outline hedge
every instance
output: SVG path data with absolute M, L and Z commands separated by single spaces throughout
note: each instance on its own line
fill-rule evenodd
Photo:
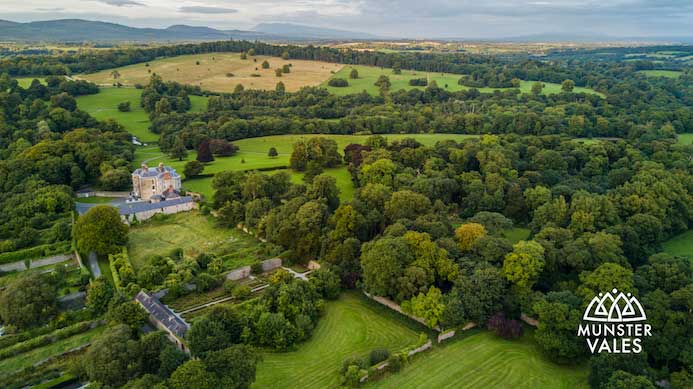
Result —
M 86 331 L 92 328 L 97 324 L 93 321 L 85 321 L 55 331 L 11 346 L 4 349 L 0 350 L 0 360 L 12 357 L 27 352 L 36 348 L 41 347 Z
M 66 241 L 49 244 L 46 244 L 16 251 L 8 252 L 0 254 L 0 264 L 5 264 L 30 259 L 38 259 L 49 256 L 67 253 L 71 251 L 71 242 Z

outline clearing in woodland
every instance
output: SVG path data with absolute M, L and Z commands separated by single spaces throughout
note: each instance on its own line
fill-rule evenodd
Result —
M 152 74 L 157 74 L 167 81 L 172 81 L 195 86 L 199 86 L 203 89 L 216 92 L 232 92 L 238 83 L 249 89 L 274 90 L 279 81 L 283 82 L 287 91 L 295 91 L 305 86 L 316 86 L 330 78 L 333 72 L 338 72 L 343 66 L 342 64 L 305 60 L 288 59 L 284 61 L 281 57 L 259 56 L 249 56 L 244 61 L 239 53 L 213 53 L 179 56 L 167 58 L 110 69 L 91 74 L 82 74 L 77 77 L 102 85 L 112 85 L 116 81 L 129 87 L 136 84 L 147 85 Z M 277 77 L 274 69 L 282 68 L 285 64 L 290 66 L 290 73 Z M 265 60 L 269 63 L 269 68 L 264 69 L 262 65 Z M 114 71 L 120 75 L 114 79 Z

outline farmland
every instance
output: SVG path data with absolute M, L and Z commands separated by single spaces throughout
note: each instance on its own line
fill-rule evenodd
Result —
M 116 68 L 120 76 L 117 81 L 127 86 L 138 84 L 146 85 L 154 72 L 167 81 L 175 81 L 186 84 L 198 86 L 206 90 L 217 92 L 232 92 L 237 84 L 242 84 L 245 88 L 254 89 L 274 90 L 277 82 L 282 81 L 285 85 L 287 91 L 295 91 L 305 86 L 318 85 L 342 68 L 341 64 L 302 60 L 284 60 L 278 57 L 258 56 L 249 56 L 246 60 L 240 59 L 240 53 L 216 53 L 178 56 Z M 102 85 L 112 85 L 114 81 L 112 74 L 113 68 L 92 74 L 82 74 L 77 77 Z M 280 77 L 275 76 L 275 69 L 291 64 L 291 72 Z M 261 65 L 266 59 L 271 66 L 265 70 Z
M 176 248 L 181 248 L 185 256 L 194 256 L 203 252 L 222 256 L 224 266 L 227 270 L 251 264 L 266 259 L 262 251 L 263 245 L 253 238 L 237 230 L 215 227 L 212 222 L 198 212 L 186 212 L 152 219 L 141 225 L 131 228 L 129 233 L 128 250 L 133 266 L 136 270 L 144 265 L 147 258 L 153 255 L 166 255 Z
M 99 120 L 113 119 L 122 124 L 129 133 L 135 136 L 141 141 L 146 143 L 158 141 L 158 135 L 149 131 L 150 120 L 148 115 L 140 105 L 141 95 L 141 90 L 130 88 L 101 88 L 98 94 L 82 96 L 77 98 L 78 107 Z M 196 96 L 190 96 L 192 111 L 201 111 L 206 109 L 206 97 Z M 120 112 L 117 108 L 118 104 L 126 101 L 130 101 L 131 112 Z
M 378 388 L 419 388 L 423 387 L 438 388 L 482 388 L 496 387 L 519 388 L 587 388 L 587 366 L 560 366 L 543 357 L 529 333 L 519 340 L 512 341 L 504 340 L 487 331 L 470 334 L 461 340 L 453 340 L 415 358 L 400 372 L 368 386 Z
M 416 343 L 418 331 L 412 326 L 384 308 L 376 305 L 355 292 L 343 293 L 339 300 L 326 303 L 325 312 L 309 340 L 299 345 L 296 351 L 281 353 L 266 353 L 262 362 L 258 365 L 256 381 L 253 388 L 269 388 L 279 386 L 289 388 L 333 388 L 339 386 L 339 370 L 344 359 L 353 356 L 363 357 L 375 348 L 387 348 L 393 352 Z
M 378 87 L 374 85 L 380 75 L 387 75 L 392 83 L 390 90 L 395 91 L 399 90 L 422 89 L 426 87 L 409 85 L 409 80 L 416 78 L 426 78 L 430 81 L 435 81 L 439 87 L 451 92 L 470 89 L 469 87 L 457 84 L 461 76 L 459 74 L 427 72 L 406 70 L 402 70 L 400 75 L 394 74 L 392 69 L 367 66 L 346 66 L 332 77 L 334 78 L 342 78 L 348 81 L 349 86 L 345 87 L 334 87 L 328 86 L 326 81 L 323 85 L 331 92 L 338 95 L 344 95 L 362 92 L 364 90 L 373 95 L 380 93 Z M 560 93 L 562 85 L 554 83 L 544 82 L 543 94 L 550 94 Z M 533 81 L 521 81 L 520 90 L 524 93 L 530 92 Z M 589 88 L 575 87 L 574 93 L 591 93 L 601 95 L 597 92 Z M 358 71 L 359 79 L 349 79 L 350 72 L 354 67 Z M 497 89 L 504 90 L 501 88 L 485 88 L 476 88 L 482 92 L 490 93 Z

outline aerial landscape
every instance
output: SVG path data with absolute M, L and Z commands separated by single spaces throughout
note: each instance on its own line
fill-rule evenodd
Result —
M 546 1 L 434 2 L 312 1 L 6 0 L 0 10 L 0 388 L 260 389 L 269 388 L 514 388 L 693 389 L 693 4 L 634 0 L 594 2 Z

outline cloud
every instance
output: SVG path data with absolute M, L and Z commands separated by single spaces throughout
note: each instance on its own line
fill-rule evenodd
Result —
M 237 13 L 238 10 L 230 8 L 221 7 L 203 6 L 185 6 L 178 8 L 179 12 L 186 13 L 211 14 L 226 14 Z
M 61 12 L 65 10 L 64 8 L 56 7 L 54 8 L 36 8 L 35 11 L 42 12 Z
M 130 0 L 96 0 L 96 1 L 107 4 L 113 6 L 122 7 L 135 6 L 139 6 L 146 7 L 146 5 L 142 3 Z

